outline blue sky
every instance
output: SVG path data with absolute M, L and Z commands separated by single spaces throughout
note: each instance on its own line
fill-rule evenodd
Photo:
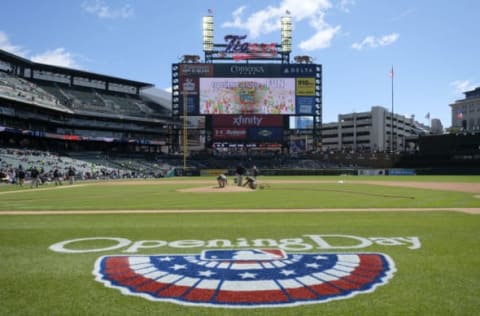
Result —
M 223 43 L 223 37 L 229 34 L 248 35 L 247 41 L 259 43 L 280 42 L 279 19 L 288 10 L 294 20 L 292 56 L 311 55 L 315 62 L 323 65 L 323 122 L 336 122 L 338 114 L 367 111 L 376 104 L 391 109 L 391 87 L 390 68 L 394 68 L 395 112 L 410 116 L 415 115 L 416 120 L 427 124 L 426 114 L 440 119 L 445 127 L 451 126 L 451 113 L 449 104 L 463 97 L 463 91 L 480 86 L 480 24 L 478 20 L 480 0 L 403 0 L 303 0 L 253 1 L 119 0 L 2 0 L 0 15 L 0 48 L 38 62 L 60 65 L 154 84 L 157 88 L 168 89 L 171 85 L 171 64 L 179 61 L 183 54 L 197 54 L 203 57 L 202 46 L 202 16 L 212 9 L 215 21 L 215 44 Z

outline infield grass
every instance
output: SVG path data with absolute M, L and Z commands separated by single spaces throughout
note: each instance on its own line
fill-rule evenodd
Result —
M 85 182 L 70 186 L 66 185 L 57 187 L 50 185 L 37 189 L 22 188 L 11 186 L 0 191 L 0 210 L 110 210 L 114 209 L 127 210 L 196 209 L 260 209 L 293 208 L 297 209 L 330 208 L 441 208 L 459 207 L 463 208 L 480 207 L 480 200 L 471 193 L 384 186 L 354 183 L 355 181 L 374 178 L 356 177 L 267 177 L 259 179 L 260 184 L 279 179 L 298 180 L 327 180 L 331 183 L 274 183 L 255 191 L 241 192 L 203 193 L 180 192 L 177 190 L 195 187 L 216 186 L 215 180 L 210 178 L 175 178 L 175 181 L 164 179 L 157 181 L 123 181 L 114 183 L 110 182 Z M 480 177 L 382 177 L 377 179 L 392 181 L 399 179 L 403 181 L 414 180 L 437 182 L 445 181 L 472 182 L 480 182 Z M 204 179 L 204 183 L 191 183 L 191 180 Z
M 240 214 L 148 214 L 96 215 L 2 216 L 0 224 L 0 277 L 1 315 L 246 315 L 347 315 L 479 315 L 480 273 L 479 238 L 480 216 L 446 212 L 416 213 L 374 213 L 334 213 Z M 422 244 L 420 249 L 412 250 L 405 245 L 391 246 L 373 245 L 361 251 L 386 253 L 394 260 L 397 270 L 392 280 L 372 293 L 358 295 L 353 298 L 325 303 L 296 307 L 239 310 L 181 306 L 172 303 L 152 302 L 138 297 L 126 296 L 95 281 L 92 272 L 96 259 L 102 255 L 124 254 L 125 248 L 101 253 L 67 254 L 54 252 L 48 249 L 50 245 L 65 240 L 98 236 L 127 238 L 132 241 L 147 240 L 200 240 L 245 238 L 249 239 L 264 238 L 278 240 L 284 238 L 304 238 L 304 234 L 343 234 L 364 237 L 387 237 L 418 236 Z M 199 254 L 204 248 L 177 249 L 169 247 L 140 249 L 139 254 L 167 254 L 176 253 Z M 86 249 L 109 246 L 109 241 L 94 241 L 75 246 Z

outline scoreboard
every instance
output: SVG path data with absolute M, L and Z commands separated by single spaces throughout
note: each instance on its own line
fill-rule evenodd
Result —
M 282 143 L 289 130 L 289 117 L 311 117 L 313 122 L 313 129 L 320 131 L 322 107 L 322 66 L 318 64 L 232 63 L 179 63 L 172 65 L 172 109 L 174 117 L 181 121 L 184 116 L 192 117 L 204 117 L 205 123 L 205 133 L 210 142 L 220 142 L 263 143 L 267 142 Z M 316 135 L 314 130 L 311 135 Z
M 173 107 L 180 108 L 186 98 L 188 115 L 256 114 L 307 115 L 315 115 L 316 111 L 321 110 L 321 75 L 322 71 L 321 65 L 311 64 L 173 64 Z

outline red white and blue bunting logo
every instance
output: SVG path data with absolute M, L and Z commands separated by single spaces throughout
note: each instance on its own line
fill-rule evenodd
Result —
M 393 262 L 387 255 L 378 253 L 301 253 L 287 254 L 281 249 L 251 249 L 247 250 L 207 250 L 200 254 L 185 255 L 123 256 L 103 256 L 98 259 L 93 272 L 97 281 L 104 283 L 108 287 L 119 289 L 123 294 L 140 296 L 153 301 L 165 301 L 186 305 L 232 308 L 249 308 L 294 306 L 327 302 L 333 300 L 349 298 L 355 295 L 374 291 L 376 287 L 387 283 L 396 270 Z

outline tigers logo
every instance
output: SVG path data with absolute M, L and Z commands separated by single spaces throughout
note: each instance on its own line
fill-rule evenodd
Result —
M 326 302 L 333 300 L 349 298 L 355 295 L 374 291 L 377 286 L 386 284 L 396 270 L 393 262 L 387 255 L 378 253 L 302 253 L 288 254 L 280 249 L 249 249 L 247 250 L 206 250 L 201 254 L 186 255 L 124 256 L 103 256 L 96 261 L 93 273 L 98 281 L 109 287 L 119 289 L 123 294 L 139 296 L 154 301 L 169 301 L 177 304 L 228 308 L 248 308 L 293 306 Z

